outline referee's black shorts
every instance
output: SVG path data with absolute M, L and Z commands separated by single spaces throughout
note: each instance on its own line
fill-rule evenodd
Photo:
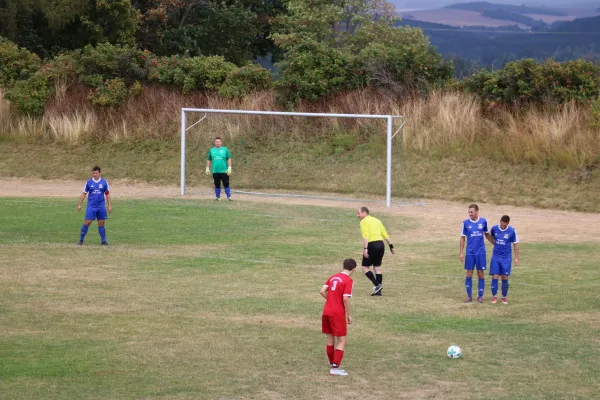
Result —
M 362 265 L 364 267 L 371 267 L 369 266 L 380 267 L 381 265 L 385 250 L 385 246 L 383 241 L 375 241 L 373 242 L 369 242 L 367 248 L 369 256 L 368 258 L 365 258 L 363 254 Z

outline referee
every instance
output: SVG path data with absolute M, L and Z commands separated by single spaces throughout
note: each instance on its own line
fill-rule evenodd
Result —
M 382 296 L 382 280 L 381 265 L 385 250 L 384 240 L 388 243 L 391 253 L 395 254 L 394 247 L 383 225 L 380 220 L 369 215 L 369 211 L 367 207 L 360 207 L 357 211 L 357 216 L 360 221 L 360 228 L 363 239 L 363 250 L 362 269 L 366 276 L 374 284 L 371 296 Z M 369 269 L 372 265 L 376 275 Z

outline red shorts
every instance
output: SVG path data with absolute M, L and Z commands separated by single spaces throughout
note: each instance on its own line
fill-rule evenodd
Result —
M 346 320 L 345 316 L 334 316 L 322 315 L 322 333 L 327 334 L 331 334 L 336 337 L 347 336 L 347 327 Z

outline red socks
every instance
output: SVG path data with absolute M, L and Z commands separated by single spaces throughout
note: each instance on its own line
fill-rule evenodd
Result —
M 336 368 L 340 366 L 344 355 L 344 351 L 336 349 L 334 352 L 332 365 Z
M 331 346 L 327 345 L 326 348 L 327 355 L 329 360 L 329 363 L 332 364 L 334 359 L 334 347 L 332 344 Z

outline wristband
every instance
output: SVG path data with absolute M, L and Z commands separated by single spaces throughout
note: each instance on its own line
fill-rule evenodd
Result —
M 364 248 L 364 250 L 368 250 L 368 248 Z
M 394 248 L 393 244 L 389 244 L 389 246 L 390 250 L 394 249 Z

